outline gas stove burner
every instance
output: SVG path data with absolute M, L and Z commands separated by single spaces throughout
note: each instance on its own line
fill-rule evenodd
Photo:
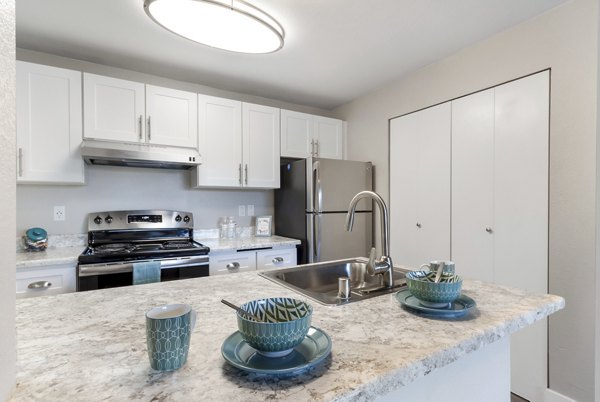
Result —
M 112 243 L 100 245 L 95 247 L 95 252 L 100 253 L 114 253 L 131 252 L 135 248 L 132 244 L 128 243 Z

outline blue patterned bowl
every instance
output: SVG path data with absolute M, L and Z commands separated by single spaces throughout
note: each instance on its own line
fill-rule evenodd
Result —
M 406 274 L 406 280 L 408 288 L 412 294 L 424 304 L 431 307 L 442 307 L 453 301 L 460 296 L 462 285 L 462 278 L 456 275 L 448 274 L 443 274 L 439 283 L 434 282 L 436 273 L 428 271 L 411 271 Z
M 266 322 L 257 322 L 237 312 L 238 329 L 244 340 L 261 354 L 270 357 L 278 357 L 288 355 L 295 346 L 302 342 L 310 328 L 313 309 L 311 305 L 300 300 L 289 298 L 267 298 L 247 302 L 239 307 Z

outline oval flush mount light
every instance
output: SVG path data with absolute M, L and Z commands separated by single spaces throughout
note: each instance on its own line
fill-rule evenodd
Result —
M 250 53 L 269 53 L 274 52 L 282 48 L 284 41 L 284 29 L 273 17 L 256 7 L 242 0 L 144 0 L 144 8 L 149 17 L 164 28 L 180 36 L 208 46 L 235 52 Z

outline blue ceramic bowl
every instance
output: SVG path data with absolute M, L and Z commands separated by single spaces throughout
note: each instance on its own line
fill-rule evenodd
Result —
M 267 298 L 248 302 L 240 306 L 242 310 L 252 313 L 265 322 L 258 322 L 251 319 L 238 312 L 237 316 L 238 328 L 244 340 L 252 347 L 265 356 L 276 357 L 287 355 L 304 339 L 310 327 L 313 309 L 311 305 L 300 300 L 289 298 Z
M 462 285 L 462 278 L 456 275 L 443 274 L 439 283 L 434 282 L 436 273 L 428 271 L 411 271 L 406 274 L 406 280 L 408 288 L 412 294 L 424 304 L 434 307 L 441 307 L 453 301 L 460 296 Z

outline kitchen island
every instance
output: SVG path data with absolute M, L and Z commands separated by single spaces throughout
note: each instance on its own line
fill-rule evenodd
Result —
M 299 375 L 278 378 L 244 372 L 230 366 L 224 360 L 220 351 L 223 341 L 237 329 L 235 313 L 219 301 L 223 298 L 238 304 L 252 299 L 277 296 L 305 298 L 253 273 L 193 279 L 20 300 L 17 301 L 18 360 L 17 386 L 13 396 L 14 401 L 93 400 L 243 401 L 284 400 L 401 400 L 402 396 L 413 402 L 417 394 L 421 400 L 484 400 L 508 400 L 509 334 L 564 308 L 564 298 L 550 295 L 533 295 L 519 290 L 476 281 L 465 281 L 462 292 L 477 301 L 477 309 L 461 319 L 443 320 L 420 317 L 402 309 L 392 294 L 332 308 L 308 300 L 314 307 L 312 324 L 328 333 L 334 342 L 331 356 L 319 365 Z M 146 349 L 144 313 L 153 307 L 169 303 L 189 303 L 198 312 L 198 321 L 192 337 L 188 361 L 181 369 L 167 374 L 150 369 Z

